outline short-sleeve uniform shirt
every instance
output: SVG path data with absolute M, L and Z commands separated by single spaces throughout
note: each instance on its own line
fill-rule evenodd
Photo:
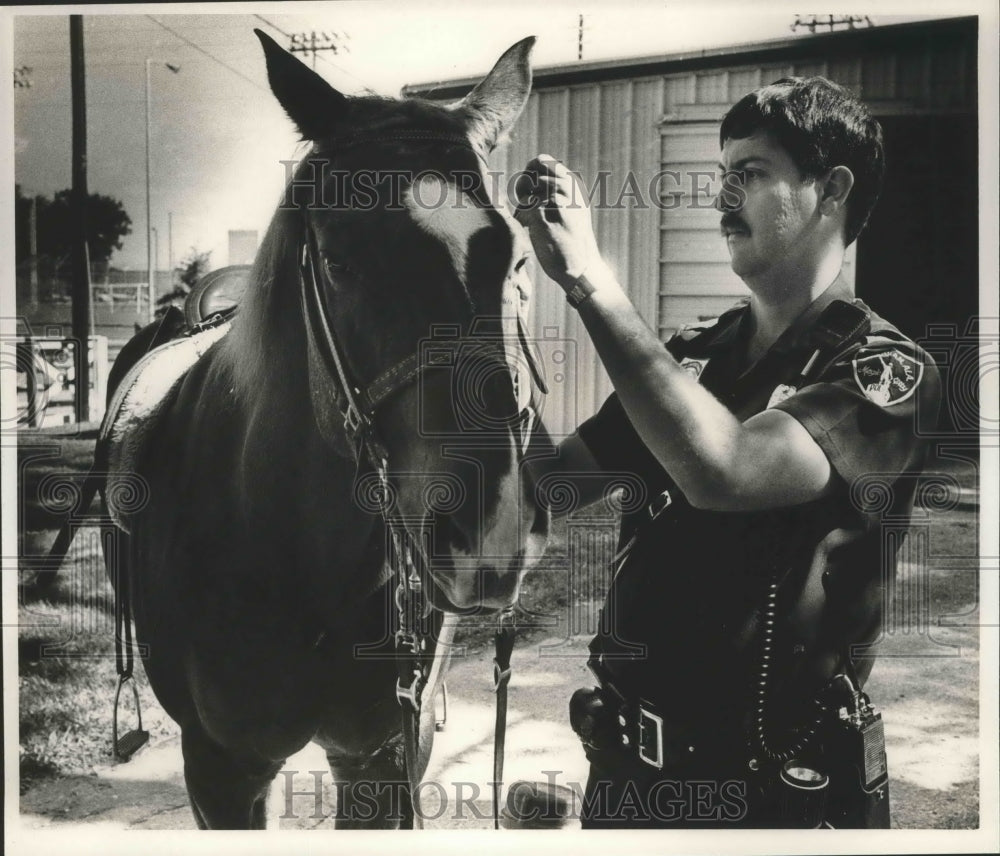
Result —
M 615 394 L 577 432 L 604 470 L 638 475 L 649 499 L 668 491 L 672 504 L 652 523 L 645 508 L 623 515 L 619 546 L 628 541 L 639 525 L 645 528 L 613 579 L 592 647 L 628 694 L 655 702 L 677 721 L 723 726 L 723 720 L 745 722 L 760 662 L 759 622 L 770 580 L 780 578 L 779 619 L 773 652 L 776 693 L 793 686 L 792 712 L 837 670 L 836 655 L 852 644 L 870 642 L 878 638 L 884 585 L 894 575 L 898 540 L 884 538 L 886 520 L 898 531 L 912 510 L 915 485 L 927 454 L 916 424 L 933 424 L 939 407 L 940 380 L 934 363 L 919 347 L 853 297 L 840 277 L 752 367 L 743 365 L 749 322 L 748 303 L 741 303 L 711 324 L 679 333 L 666 344 L 668 351 L 742 421 L 773 406 L 798 419 L 827 456 L 838 480 L 833 493 L 819 500 L 801 505 L 755 512 L 723 512 L 694 509 L 642 442 Z M 834 299 L 850 300 L 871 314 L 871 332 L 848 348 L 820 360 L 804 385 L 795 384 L 816 348 L 810 334 L 819 313 Z

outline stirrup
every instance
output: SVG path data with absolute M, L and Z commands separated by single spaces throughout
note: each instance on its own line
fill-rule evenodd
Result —
M 116 760 L 126 762 L 138 751 L 149 742 L 149 732 L 142 727 L 141 709 L 137 687 L 131 675 L 121 675 L 115 695 L 113 715 L 113 752 Z M 119 739 L 118 718 L 120 694 L 123 686 L 130 681 L 134 700 L 137 719 L 137 728 L 127 732 Z

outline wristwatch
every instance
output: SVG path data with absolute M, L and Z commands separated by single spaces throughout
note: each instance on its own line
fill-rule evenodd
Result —
M 595 292 L 597 288 L 590 282 L 585 273 L 574 279 L 574 286 L 566 291 L 567 302 L 574 308 L 577 308 Z

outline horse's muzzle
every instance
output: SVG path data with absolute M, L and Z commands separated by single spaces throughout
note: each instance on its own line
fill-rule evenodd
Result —
M 433 606 L 447 612 L 492 611 L 500 610 L 514 603 L 518 595 L 520 580 L 524 573 L 523 562 L 520 556 L 510 558 L 510 569 L 500 570 L 489 560 L 455 552 L 450 556 L 439 556 L 432 559 L 429 568 L 431 584 L 428 596 Z

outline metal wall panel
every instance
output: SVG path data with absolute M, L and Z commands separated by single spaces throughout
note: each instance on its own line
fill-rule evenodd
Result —
M 703 73 L 696 75 L 696 103 L 720 103 L 728 100 L 729 75 L 727 71 Z
M 897 93 L 899 98 L 919 102 L 928 103 L 930 91 L 930 56 L 927 52 L 908 51 L 900 54 L 898 58 L 897 67 L 898 88 Z
M 967 56 L 965 49 L 960 46 L 950 46 L 944 49 L 935 51 L 930 55 L 930 95 L 929 102 L 931 106 L 945 109 L 959 107 L 970 100 L 971 88 L 966 74 Z
M 681 230 L 696 229 L 717 232 L 719 227 L 719 215 L 714 206 L 709 204 L 712 200 L 708 197 L 692 197 L 687 195 L 674 207 L 664 207 L 660 214 L 660 229 L 665 230 Z
M 715 185 L 708 177 L 714 175 L 718 158 L 718 124 L 714 122 L 666 121 L 660 127 L 662 168 L 681 172 L 687 193 L 680 200 L 679 207 L 661 210 L 660 274 L 660 310 L 656 328 L 661 338 L 666 339 L 678 328 L 724 310 L 746 294 L 746 287 L 731 271 L 726 247 L 719 233 L 719 214 L 713 209 L 711 191 Z M 720 105 L 716 113 L 720 116 L 726 107 Z
M 861 62 L 859 58 L 851 57 L 847 58 L 833 58 L 828 63 L 828 77 L 836 82 L 849 89 L 857 95 L 861 96 Z
M 762 85 L 766 85 L 783 78 L 795 75 L 795 66 L 790 64 L 766 64 L 761 66 L 761 81 Z
M 532 97 L 510 141 L 495 154 L 490 165 L 504 172 L 503 186 L 534 156 L 542 151 L 564 161 L 581 176 L 585 192 L 592 193 L 594 223 L 601 251 L 648 322 L 655 325 L 659 307 L 659 210 L 650 202 L 648 188 L 658 164 L 660 140 L 656 124 L 663 112 L 663 79 L 649 79 L 538 91 Z M 549 281 L 534 261 L 529 268 L 535 286 L 529 324 L 544 361 L 550 393 L 544 406 L 544 421 L 554 436 L 566 436 L 597 409 L 611 390 L 610 382 L 575 311 L 569 308 L 560 289 Z M 624 193 L 632 174 L 637 193 Z M 602 186 L 599 175 L 607 176 Z
M 664 96 L 664 111 L 668 112 L 678 104 L 691 104 L 696 103 L 695 86 L 695 78 L 693 74 L 682 74 L 680 75 L 669 75 L 665 77 L 664 82 L 665 89 Z
M 730 70 L 728 77 L 728 92 L 721 100 L 734 103 L 748 93 L 761 85 L 761 71 L 759 67 L 749 67 L 749 68 Z
M 896 95 L 896 56 L 892 54 L 884 55 L 868 55 L 863 58 L 861 64 L 861 82 L 862 96 L 867 99 L 894 99 Z
M 797 62 L 793 67 L 793 72 L 794 76 L 805 77 L 821 76 L 825 77 L 829 76 L 826 61 L 818 60 L 820 61 Z
M 660 142 L 657 124 L 663 111 L 664 86 L 661 77 L 654 80 L 636 81 L 631 88 L 629 158 L 628 169 L 638 176 L 650 197 L 646 202 L 648 207 L 633 207 L 628 210 L 628 272 L 627 286 L 633 301 L 649 325 L 655 328 L 659 306 L 659 266 L 657 262 L 659 235 L 659 211 L 651 195 L 659 190 L 651 173 L 658 161 Z
M 578 320 L 570 310 L 560 289 L 536 266 L 535 270 L 534 309 L 531 319 L 534 336 L 549 350 L 565 354 L 574 354 L 573 343 L 581 341 L 584 337 Z M 554 383 L 555 367 L 549 354 L 549 360 L 543 360 L 550 392 L 545 403 L 543 418 L 555 438 L 562 436 L 574 428 L 568 424 L 584 390 L 590 387 L 587 376 L 598 370 L 596 357 L 587 357 L 577 354 L 572 366 L 561 363 L 560 382 Z M 572 158 L 570 120 L 571 91 L 567 88 L 540 92 L 536 150 L 531 156 L 544 152 L 562 160 L 574 169 L 580 169 Z M 551 344 L 565 341 L 566 347 L 560 348 Z M 514 168 L 522 168 L 523 161 Z

